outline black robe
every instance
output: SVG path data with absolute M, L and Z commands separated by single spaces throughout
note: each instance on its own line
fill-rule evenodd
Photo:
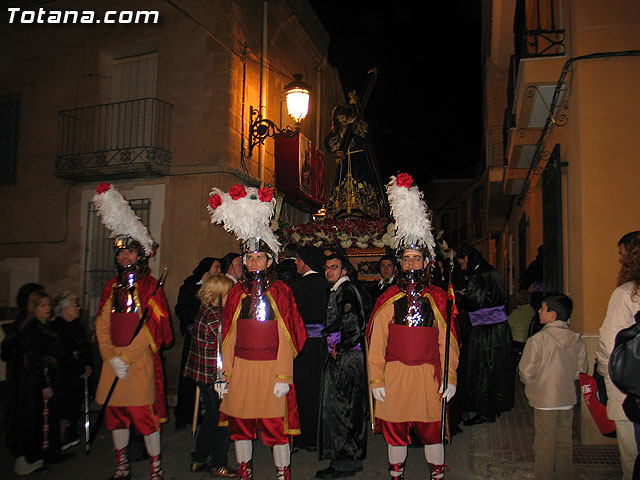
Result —
M 506 320 L 501 323 L 487 325 L 471 326 L 468 315 L 462 314 L 459 319 L 463 335 L 461 354 L 461 363 L 463 367 L 459 372 L 461 411 L 474 412 L 480 415 L 493 415 L 513 408 L 514 394 L 515 370 L 513 362 L 511 330 Z M 460 298 L 460 308 L 467 312 L 473 312 L 481 309 L 505 305 L 506 301 L 503 276 L 484 260 L 475 269 L 470 272 L 467 294 Z
M 91 348 L 84 328 L 79 318 L 69 322 L 60 316 L 50 323 L 52 328 L 56 331 L 62 341 L 62 350 L 59 363 L 59 383 L 56 395 L 60 400 L 60 418 L 67 419 L 71 422 L 71 431 L 67 432 L 73 440 L 81 411 L 81 407 L 84 400 L 84 380 L 80 377 L 84 372 L 86 366 L 93 367 Z
M 319 413 L 320 387 L 322 370 L 327 352 L 326 342 L 323 336 L 309 336 L 302 350 L 294 361 L 293 373 L 300 418 L 301 435 L 294 437 L 294 445 L 299 448 L 313 449 L 317 447 L 317 437 Z M 290 285 L 299 311 L 305 325 L 319 325 L 323 328 L 326 321 L 328 294 L 328 284 L 324 276 L 319 273 L 312 273 L 294 279 Z M 308 328 L 308 334 L 315 330 Z
M 336 344 L 337 355 L 335 359 L 328 355 L 323 370 L 320 403 L 320 421 L 318 435 L 318 459 L 343 460 L 363 460 L 366 454 L 368 416 L 368 388 L 365 363 L 364 350 L 353 350 L 358 344 L 363 346 L 363 335 L 366 321 L 360 299 L 362 295 L 357 295 L 355 285 L 348 281 L 339 286 L 336 291 L 330 292 L 327 313 L 327 325 L 322 334 L 327 336 L 335 332 L 340 332 L 340 341 Z
M 59 424 L 56 412 L 56 391 L 57 375 L 56 366 L 62 347 L 59 337 L 49 325 L 40 323 L 37 319 L 32 318 L 22 322 L 15 332 L 2 341 L 2 358 L 8 361 L 8 388 L 9 396 L 7 408 L 7 420 L 6 443 L 15 457 L 26 456 L 26 460 L 31 463 L 44 458 L 48 454 L 54 457 L 60 454 Z M 43 411 L 44 403 L 41 391 L 46 388 L 51 388 L 55 396 L 48 400 L 48 422 L 49 427 L 48 438 L 50 445 L 47 450 L 43 449 Z

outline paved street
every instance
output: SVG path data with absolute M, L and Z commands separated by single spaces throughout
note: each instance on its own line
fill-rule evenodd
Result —
M 71 449 L 76 455 L 60 464 L 53 465 L 46 473 L 38 473 L 23 477 L 16 476 L 13 472 L 13 458 L 6 447 L 0 448 L 0 479 L 5 480 L 18 478 L 56 480 L 81 479 L 107 479 L 114 472 L 112 447 L 108 431 L 102 430 L 88 456 L 84 454 L 83 443 Z M 190 459 L 189 455 L 194 443 L 194 439 L 189 431 L 175 431 L 173 424 L 166 424 L 163 430 L 163 464 L 166 480 L 182 479 L 195 480 L 210 478 L 204 473 L 190 473 L 188 469 Z M 446 449 L 447 462 L 453 469 L 445 476 L 449 480 L 476 479 L 483 478 L 472 475 L 468 469 L 468 463 L 470 447 L 470 429 L 465 429 L 464 434 L 455 436 L 453 444 Z M 381 435 L 369 435 L 367 458 L 364 463 L 364 470 L 351 478 L 360 479 L 388 479 L 386 447 Z M 322 462 L 318 461 L 315 453 L 300 451 L 292 456 L 293 478 L 300 480 L 313 479 L 316 471 L 327 466 L 329 461 Z M 274 480 L 275 476 L 270 450 L 259 441 L 254 443 L 254 462 L 255 480 Z M 427 467 L 421 448 L 410 448 L 408 458 L 405 480 L 427 479 Z M 132 479 L 148 479 L 148 462 L 145 460 L 132 463 Z M 231 464 L 236 463 L 232 446 L 229 457 Z
M 533 479 L 533 418 L 531 408 L 527 405 L 521 384 L 517 382 L 514 409 L 502 414 L 495 423 L 463 428 L 464 432 L 453 437 L 453 443 L 445 449 L 446 463 L 453 468 L 446 475 L 446 480 L 505 480 L 509 479 L 526 480 Z M 84 445 L 80 444 L 71 450 L 76 455 L 60 464 L 53 465 L 46 473 L 38 473 L 25 477 L 18 477 L 13 472 L 13 458 L 2 440 L 0 451 L 0 480 L 6 480 L 18 478 L 52 480 L 85 479 L 108 479 L 114 472 L 112 447 L 109 432 L 102 430 L 88 456 L 84 454 Z M 163 463 L 166 480 L 203 480 L 210 477 L 205 473 L 192 473 L 188 471 L 194 439 L 188 430 L 175 431 L 173 423 L 165 425 L 162 438 L 163 450 Z M 574 448 L 574 461 L 578 466 L 582 480 L 607 480 L 620 478 L 620 469 L 616 445 L 584 446 L 575 443 Z M 357 480 L 370 479 L 388 480 L 386 446 L 381 435 L 369 435 L 367 457 L 364 463 L 364 470 L 352 478 Z M 297 480 L 313 480 L 316 471 L 327 466 L 329 461 L 319 462 L 315 453 L 300 451 L 292 456 L 293 478 Z M 254 468 L 256 480 L 274 480 L 275 474 L 270 450 L 258 441 L 254 443 Z M 428 476 L 422 448 L 409 448 L 405 480 L 426 480 Z M 143 480 L 148 478 L 148 461 L 132 462 L 132 480 Z M 236 464 L 232 446 L 229 453 L 230 464 Z M 0 401 L 0 414 L 4 414 L 4 404 Z M 91 414 L 96 417 L 98 406 Z

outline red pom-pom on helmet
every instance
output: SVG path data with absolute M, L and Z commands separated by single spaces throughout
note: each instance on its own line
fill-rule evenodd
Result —
M 234 200 L 237 200 L 246 196 L 248 194 L 247 193 L 244 187 L 240 184 L 236 184 L 230 188 L 229 193 L 230 197 Z
M 209 198 L 209 203 L 210 207 L 214 210 L 219 207 L 222 203 L 222 199 L 219 194 L 215 194 L 210 197 Z
M 111 185 L 110 184 L 106 182 L 102 182 L 97 186 L 96 191 L 99 194 L 101 194 L 107 191 L 111 188 Z
M 270 202 L 273 198 L 273 190 L 269 187 L 265 187 L 258 190 L 258 194 L 259 198 L 262 202 Z
M 402 173 L 397 176 L 396 180 L 396 184 L 401 187 L 411 188 L 413 183 L 413 178 L 407 173 Z

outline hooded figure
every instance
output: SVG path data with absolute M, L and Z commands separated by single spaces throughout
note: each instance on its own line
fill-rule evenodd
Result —
M 457 249 L 458 262 L 469 278 L 466 290 L 460 298 L 458 306 L 469 314 L 468 338 L 463 342 L 462 375 L 460 379 L 461 389 L 461 412 L 475 412 L 475 416 L 463 422 L 466 426 L 494 422 L 497 414 L 512 409 L 514 398 L 514 362 L 512 350 L 512 339 L 505 308 L 506 301 L 505 284 L 502 275 L 486 261 L 473 246 L 463 245 Z

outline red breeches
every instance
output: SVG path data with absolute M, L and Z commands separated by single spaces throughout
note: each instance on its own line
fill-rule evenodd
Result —
M 410 431 L 413 430 L 422 443 L 426 445 L 436 444 L 440 443 L 440 422 L 389 422 L 381 419 L 383 437 L 388 444 L 394 446 L 405 446 L 411 444 L 410 435 Z
M 149 405 L 145 406 L 107 406 L 105 413 L 105 425 L 111 431 L 118 429 L 128 429 L 132 422 L 140 433 L 144 436 L 148 435 L 160 430 L 160 424 L 158 416 L 155 413 L 152 406 Z
M 289 436 L 284 433 L 284 417 L 275 418 L 249 419 L 236 418 L 229 416 L 229 432 L 231 441 L 244 440 L 253 440 L 257 438 L 256 433 L 258 429 L 262 432 L 261 436 L 264 444 L 270 447 L 289 443 Z

